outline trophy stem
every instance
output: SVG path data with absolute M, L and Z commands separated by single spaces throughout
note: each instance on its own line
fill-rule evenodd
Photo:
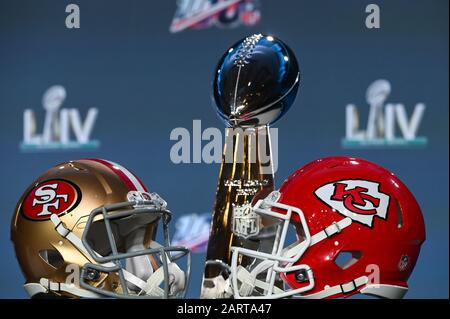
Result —
M 226 138 L 223 151 L 222 160 L 218 181 L 209 239 L 201 298 L 225 298 L 224 291 L 227 287 L 228 270 L 231 260 L 231 246 L 237 246 L 256 249 L 260 243 L 258 239 L 252 239 L 253 232 L 259 228 L 258 224 L 246 222 L 239 224 L 237 219 L 233 219 L 233 211 L 242 210 L 250 205 L 256 193 L 265 196 L 274 189 L 274 177 L 272 161 L 269 126 L 265 126 L 244 129 L 238 127 L 226 129 Z M 246 260 L 239 260 L 240 264 L 246 266 Z

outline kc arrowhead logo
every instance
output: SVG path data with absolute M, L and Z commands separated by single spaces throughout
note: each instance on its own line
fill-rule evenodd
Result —
M 374 216 L 377 216 L 383 219 L 387 219 L 387 213 L 390 197 L 386 194 L 379 191 L 380 184 L 375 182 L 364 180 L 341 180 L 326 184 L 320 187 L 314 192 L 317 197 L 340 214 L 350 218 L 355 221 L 366 225 L 372 228 Z

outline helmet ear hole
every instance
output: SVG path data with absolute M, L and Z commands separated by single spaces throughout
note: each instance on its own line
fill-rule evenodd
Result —
M 63 266 L 64 264 L 64 260 L 61 254 L 57 250 L 53 250 L 49 249 L 51 250 L 42 250 L 38 253 L 42 260 L 43 260 L 49 265 L 54 268 L 57 269 Z
M 344 270 L 355 264 L 361 258 L 362 254 L 362 252 L 358 251 L 341 251 L 336 257 L 334 261 L 337 266 Z

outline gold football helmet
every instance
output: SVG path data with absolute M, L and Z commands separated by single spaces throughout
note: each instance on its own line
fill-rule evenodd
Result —
M 171 217 L 165 201 L 155 193 L 149 193 L 144 184 L 133 174 L 125 168 L 115 163 L 99 159 L 83 159 L 63 163 L 53 167 L 37 178 L 25 192 L 17 204 L 12 221 L 11 236 L 19 263 L 26 280 L 24 287 L 30 297 L 53 296 L 80 298 L 115 297 L 122 298 L 183 298 L 186 292 L 190 274 L 190 252 L 187 248 L 170 246 L 168 227 Z M 156 240 L 158 225 L 161 221 L 164 245 L 158 244 Z

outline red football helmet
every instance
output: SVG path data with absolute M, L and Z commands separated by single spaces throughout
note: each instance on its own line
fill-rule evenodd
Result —
M 312 162 L 299 169 L 286 180 L 278 191 L 273 192 L 253 205 L 253 216 L 268 223 L 279 222 L 272 251 L 268 253 L 239 247 L 233 247 L 231 275 L 234 298 L 281 298 L 285 297 L 308 298 L 328 298 L 347 297 L 359 293 L 388 298 L 401 298 L 408 291 L 407 281 L 417 261 L 421 245 L 425 239 L 425 226 L 419 205 L 407 187 L 391 172 L 366 160 L 348 157 L 329 157 Z M 246 268 L 238 265 L 242 257 L 253 258 L 253 262 Z M 295 240 L 289 245 L 289 225 L 294 225 Z

